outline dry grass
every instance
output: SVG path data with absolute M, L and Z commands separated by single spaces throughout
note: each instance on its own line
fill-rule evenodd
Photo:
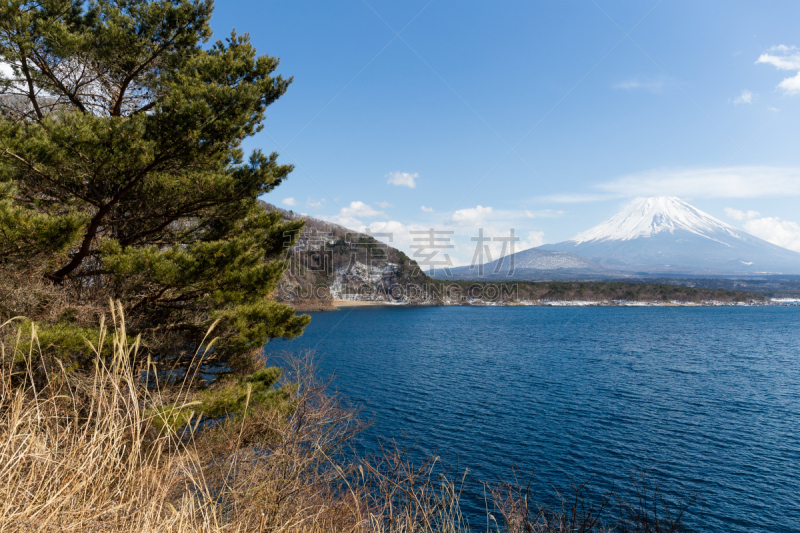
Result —
M 113 357 L 107 366 L 99 360 L 92 380 L 81 382 L 69 373 L 50 374 L 46 387 L 38 387 L 34 379 L 23 387 L 13 385 L 4 364 L 0 405 L 0 531 L 189 531 L 200 516 L 213 524 L 213 510 L 199 497 L 174 497 L 175 489 L 192 484 L 192 453 L 176 449 L 169 435 L 148 436 L 150 426 L 143 409 L 148 399 L 126 360 L 139 347 L 125 342 L 124 323 L 120 318 L 111 338 L 102 338 L 95 348 L 100 351 L 104 342 L 113 342 Z M 36 355 L 32 348 L 25 356 L 32 375 Z M 36 332 L 34 328 L 30 345 L 36 346 Z M 3 353 L 4 362 L 10 354 Z
M 0 386 L 0 531 L 105 532 L 320 532 L 339 531 L 357 533 L 465 532 L 471 530 L 461 514 L 459 502 L 466 476 L 443 476 L 436 457 L 415 465 L 401 449 L 388 449 L 376 457 L 359 458 L 349 451 L 348 443 L 364 426 L 355 410 L 348 407 L 316 380 L 308 359 L 289 361 L 287 376 L 299 385 L 292 414 L 252 408 L 245 418 L 227 420 L 213 426 L 184 428 L 180 434 L 155 430 L 152 407 L 168 403 L 191 404 L 193 390 L 187 386 L 161 390 L 145 387 L 141 372 L 130 367 L 140 343 L 128 341 L 121 308 L 112 309 L 112 325 L 92 348 L 99 355 L 107 343 L 113 356 L 98 359 L 93 375 L 83 376 L 50 365 L 42 386 L 40 356 L 35 348 L 19 354 L 18 346 L 36 346 L 36 328 L 10 350 L 3 347 Z M 611 494 L 594 506 L 577 490 L 574 498 L 555 511 L 533 505 L 527 488 L 513 483 L 492 488 L 490 530 L 517 532 L 618 531 L 662 532 L 675 531 L 681 516 L 663 518 L 663 500 L 630 506 Z M 15 357 L 27 361 L 26 375 L 10 376 L 8 361 Z M 3 325 L 7 338 L 16 329 L 14 320 Z M 609 519 L 611 507 L 620 511 Z

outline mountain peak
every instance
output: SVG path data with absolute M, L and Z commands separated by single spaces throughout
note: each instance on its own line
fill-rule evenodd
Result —
M 636 200 L 610 219 L 574 237 L 567 242 L 577 244 L 602 241 L 625 241 L 645 237 L 650 237 L 663 232 L 673 233 L 677 230 L 683 230 L 716 241 L 716 236 L 721 232 L 734 237 L 741 237 L 741 232 L 708 214 L 697 209 L 676 197 L 651 197 Z

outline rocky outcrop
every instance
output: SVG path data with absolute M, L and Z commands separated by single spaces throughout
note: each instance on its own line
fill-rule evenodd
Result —
M 298 310 L 309 311 L 333 309 L 335 301 L 371 302 L 393 304 L 427 305 L 439 303 L 428 291 L 430 279 L 421 270 L 415 261 L 402 252 L 389 246 L 366 234 L 353 231 L 338 225 L 294 213 L 265 203 L 265 209 L 281 212 L 287 220 L 304 219 L 305 225 L 294 247 L 287 248 L 286 257 L 290 265 L 274 296 L 277 300 L 294 305 Z

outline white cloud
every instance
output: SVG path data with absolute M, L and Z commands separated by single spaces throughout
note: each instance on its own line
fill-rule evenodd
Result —
M 754 95 L 751 91 L 747 90 L 743 90 L 740 96 L 733 100 L 733 104 L 737 105 L 742 104 L 752 104 Z
M 400 235 L 406 232 L 415 226 L 407 226 L 398 221 L 392 220 L 387 221 L 379 221 L 370 223 L 367 228 L 372 233 L 387 233 Z M 379 239 L 389 242 L 388 237 L 382 237 Z M 395 242 L 393 238 L 390 242 Z M 407 242 L 411 242 L 410 238 Z
M 387 183 L 392 185 L 403 186 L 411 188 L 416 188 L 416 183 L 415 181 L 418 177 L 418 173 L 413 173 L 401 172 L 391 172 L 384 177 L 388 177 Z
M 386 201 L 382 201 L 378 202 L 374 202 L 375 204 L 376 205 L 384 209 L 394 207 L 392 204 Z
M 11 66 L 9 63 L 0 61 L 0 75 L 5 78 L 12 78 L 14 74 Z
M 348 206 L 341 209 L 339 215 L 346 217 L 375 217 L 377 216 L 386 217 L 386 214 L 373 208 L 369 205 L 360 201 L 353 201 Z
M 725 208 L 724 211 L 727 216 L 738 221 L 744 221 L 743 227 L 749 233 L 766 241 L 788 249 L 800 252 L 800 225 L 794 222 L 783 220 L 776 217 L 760 217 L 760 212 L 752 210 L 744 211 L 732 208 Z
M 753 210 L 743 211 L 732 208 L 725 207 L 724 211 L 728 217 L 740 221 L 751 219 L 759 216 L 759 212 Z
M 800 196 L 800 167 L 768 167 L 742 166 L 737 167 L 670 169 L 659 169 L 627 175 L 596 186 L 601 190 L 624 197 L 674 196 L 696 198 L 746 198 Z
M 584 203 L 602 201 L 617 198 L 619 195 L 599 194 L 556 194 L 552 195 L 540 196 L 533 199 L 537 202 L 552 203 Z M 563 211 L 558 211 L 557 214 L 563 214 Z
M 530 228 L 530 220 L 523 211 L 507 210 L 497 210 L 479 205 L 475 207 L 458 210 L 449 218 L 433 226 L 429 222 L 405 224 L 395 220 L 371 222 L 364 227 L 374 233 L 391 233 L 392 240 L 376 236 L 380 240 L 404 252 L 413 259 L 424 262 L 424 258 L 413 255 L 420 250 L 411 247 L 421 243 L 417 240 L 425 236 L 411 232 L 429 231 L 432 227 L 437 231 L 448 231 L 453 233 L 447 234 L 437 234 L 437 238 L 449 239 L 441 243 L 452 244 L 453 248 L 440 250 L 434 260 L 442 260 L 445 253 L 450 257 L 453 266 L 470 265 L 475 257 L 477 243 L 471 239 L 478 236 L 482 228 L 484 237 L 490 239 L 480 244 L 489 247 L 489 252 L 483 256 L 484 263 L 500 258 L 502 253 L 509 254 L 510 250 L 507 243 L 504 250 L 504 241 L 493 238 L 509 237 L 511 229 L 519 240 L 514 245 L 515 252 L 542 245 L 545 241 L 544 233 Z M 421 265 L 424 270 L 428 270 L 431 266 Z M 425 253 L 432 251 L 425 249 Z
M 772 217 L 765 217 L 761 218 L 753 218 L 744 223 L 744 227 L 749 233 L 769 242 L 788 249 L 800 252 L 800 224 Z
M 313 200 L 310 196 L 306 202 L 306 206 L 308 207 L 315 208 L 319 208 L 323 206 L 325 202 L 325 199 L 323 198 L 317 201 Z
M 370 223 L 365 229 L 369 231 L 375 238 L 393 247 L 402 251 L 411 257 L 413 256 L 413 251 L 410 247 L 415 243 L 414 238 L 420 236 L 410 233 L 413 231 L 426 231 L 431 228 L 415 224 L 406 225 L 398 221 L 392 220 L 387 221 L 378 221 Z M 384 234 L 382 235 L 374 235 L 375 234 Z
M 7 80 L 15 80 L 15 82 L 9 85 L 18 91 L 21 91 L 27 94 L 28 90 L 27 83 L 19 76 L 15 75 L 12 64 L 0 60 L 0 78 L 3 78 Z M 43 91 L 40 87 L 36 86 L 37 94 L 41 97 L 52 96 L 50 93 Z
M 445 252 L 450 258 L 452 266 L 469 265 L 475 256 L 476 242 L 471 239 L 477 236 L 482 228 L 484 236 L 490 239 L 481 244 L 489 247 L 489 254 L 483 257 L 485 262 L 499 258 L 503 252 L 509 253 L 508 245 L 503 249 L 504 242 L 493 238 L 508 237 L 513 227 L 515 235 L 521 240 L 515 242 L 515 252 L 544 244 L 544 233 L 531 227 L 531 220 L 523 210 L 496 210 L 489 207 L 477 206 L 456 211 L 448 218 L 433 224 L 427 221 L 404 223 L 394 220 L 389 220 L 385 214 L 362 202 L 351 202 L 337 214 L 332 216 L 320 216 L 320 218 L 360 232 L 369 232 L 378 239 L 402 251 L 415 260 L 425 262 L 424 256 L 414 256 L 415 252 L 428 253 L 432 250 L 420 250 L 412 247 L 421 243 L 417 240 L 425 236 L 411 232 L 427 232 L 432 228 L 436 231 L 452 232 L 436 235 L 445 239 L 441 244 L 452 244 L 454 248 L 442 249 L 433 260 L 443 260 Z M 420 264 L 425 271 L 432 265 Z M 386 220 L 375 220 L 378 216 Z
M 742 166 L 724 167 L 667 168 L 648 170 L 621 176 L 617 178 L 594 186 L 603 193 L 573 194 L 557 194 L 535 197 L 532 201 L 548 203 L 583 203 L 628 198 L 659 196 L 675 196 L 683 198 L 758 198 L 800 196 L 800 167 Z M 555 211 L 553 216 L 563 215 L 563 211 Z
M 793 94 L 800 93 L 800 72 L 796 76 L 789 78 L 784 79 L 781 83 L 778 84 L 778 87 L 784 90 L 788 94 Z
M 289 197 L 284 199 L 280 202 L 284 205 L 289 206 L 296 206 L 296 201 L 293 197 Z
M 455 211 L 451 217 L 451 222 L 457 225 L 477 225 L 485 222 L 487 217 L 492 214 L 492 208 L 479 205 L 474 208 L 468 208 Z
M 525 217 L 532 219 L 537 218 L 555 218 L 564 215 L 567 211 L 559 210 L 547 209 L 532 211 L 526 209 L 523 212 Z
M 321 215 L 317 218 L 337 224 L 356 231 L 363 231 L 369 226 L 360 219 L 378 217 L 388 218 L 384 212 L 375 209 L 369 205 L 361 201 L 353 201 L 348 206 L 341 208 L 338 214 L 331 216 L 325 215 Z
M 662 78 L 641 80 L 636 78 L 618 83 L 612 86 L 612 88 L 626 90 L 630 91 L 635 90 L 646 90 L 655 93 L 660 93 L 666 85 L 666 81 Z
M 420 208 L 423 212 L 430 213 L 434 212 L 434 208 L 431 207 L 421 206 L 421 208 Z
M 516 243 L 515 248 L 515 252 L 525 250 L 531 248 L 540 246 L 545 243 L 544 232 L 540 231 L 531 231 L 527 233 L 526 238 Z
M 415 252 L 430 253 L 433 249 L 419 250 L 411 246 L 420 246 L 420 241 L 425 235 L 411 232 L 427 232 L 432 228 L 428 225 L 414 224 L 403 224 L 397 220 L 371 222 L 364 230 L 368 230 L 379 240 L 406 253 L 409 257 L 419 262 L 422 270 L 429 270 L 431 265 L 424 264 L 424 257 L 414 256 Z M 441 249 L 433 259 L 435 261 L 445 260 L 444 255 L 447 254 L 453 267 L 471 264 L 475 256 L 477 243 L 470 238 L 478 236 L 478 226 L 462 227 L 445 224 L 435 226 L 435 231 L 452 231 L 452 234 L 439 233 L 435 235 L 441 244 L 453 245 L 453 248 Z M 507 243 L 503 249 L 503 241 L 492 240 L 493 237 L 509 237 L 510 227 L 499 225 L 481 225 L 484 237 L 490 239 L 479 244 L 489 247 L 488 254 L 484 253 L 483 262 L 499 259 L 502 253 L 509 254 L 511 250 Z M 540 231 L 529 231 L 522 233 L 514 231 L 519 240 L 514 243 L 514 253 L 544 244 L 544 233 Z M 384 236 L 374 235 L 381 232 Z M 442 265 L 436 265 L 437 270 Z M 384 234 L 390 234 L 390 238 Z
M 360 232 L 363 232 L 366 226 L 363 221 L 350 217 L 346 217 L 339 215 L 327 216 L 329 215 L 320 215 L 316 218 L 342 226 L 348 229 Z
M 770 48 L 767 53 L 763 53 L 756 62 L 757 64 L 762 63 L 769 64 L 781 70 L 800 70 L 800 50 L 796 46 L 778 45 Z
M 790 94 L 800 93 L 800 49 L 794 46 L 779 45 L 771 48 L 757 59 L 756 64 L 769 64 L 780 70 L 789 71 L 796 71 L 797 75 L 785 79 L 778 84 L 778 88 L 782 89 L 785 93 Z

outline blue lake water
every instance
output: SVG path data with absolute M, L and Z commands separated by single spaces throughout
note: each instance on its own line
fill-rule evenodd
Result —
M 464 503 L 471 523 L 480 527 L 483 510 L 479 480 L 493 481 L 509 476 L 515 464 L 523 474 L 535 471 L 533 488 L 543 501 L 550 497 L 553 487 L 568 488 L 571 480 L 581 482 L 593 477 L 594 487 L 627 486 L 628 474 L 642 469 L 658 481 L 668 499 L 699 497 L 689 511 L 688 525 L 703 531 L 800 532 L 800 307 L 716 308 L 649 308 L 437 307 L 429 308 L 356 308 L 315 315 L 304 336 L 294 341 L 269 343 L 267 353 L 314 348 L 323 374 L 335 373 L 334 386 L 376 419 L 362 439 L 369 448 L 377 437 L 406 439 L 469 471 L 474 484 Z

